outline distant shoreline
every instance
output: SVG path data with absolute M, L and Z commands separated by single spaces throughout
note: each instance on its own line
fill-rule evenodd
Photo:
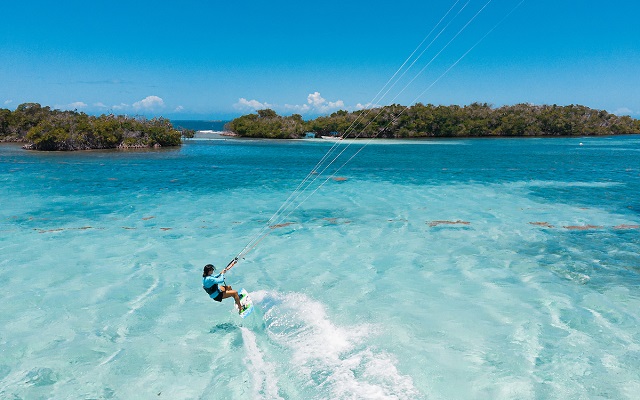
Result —
M 530 137 L 595 136 L 602 136 L 640 133 L 640 121 L 627 116 L 618 116 L 607 112 L 580 105 L 567 106 L 520 104 L 496 108 L 486 103 L 475 103 L 465 106 L 446 106 L 418 103 L 407 107 L 396 104 L 373 109 L 353 111 L 338 111 L 330 115 L 306 121 L 301 115 L 281 116 L 271 109 L 257 110 L 257 114 L 249 114 L 236 118 L 225 125 L 225 129 L 232 131 L 243 137 L 291 139 L 308 137 L 346 138 L 352 137 L 381 138 L 502 137 Z
M 195 132 L 194 139 L 220 139 L 235 138 L 239 136 L 231 132 L 226 131 L 204 130 L 199 130 Z
M 340 140 L 321 138 L 280 138 L 258 137 L 248 137 L 235 134 L 231 132 L 217 131 L 197 131 L 193 139 L 224 139 L 247 140 L 289 141 L 294 141 L 323 142 L 332 143 L 339 142 L 370 141 L 404 141 L 408 142 L 415 141 L 457 140 L 466 139 L 541 139 L 545 138 L 552 139 L 574 138 L 572 139 L 604 138 L 634 136 L 639 136 L 640 133 L 617 134 L 601 135 L 591 135 L 587 134 L 581 135 L 533 135 L 511 136 L 472 136 L 410 137 L 403 138 L 401 137 L 382 137 L 372 138 L 368 137 L 350 138 L 345 138 Z
M 18 105 L 15 111 L 0 109 L 0 142 L 25 143 L 23 149 L 40 151 L 67 151 L 116 148 L 123 149 L 177 147 L 190 139 L 229 139 L 324 140 L 328 141 L 374 139 L 396 140 L 494 138 L 541 137 L 583 137 L 633 135 L 640 134 L 640 121 L 627 116 L 620 117 L 607 112 L 578 105 L 565 106 L 520 104 L 495 108 L 485 103 L 476 103 L 466 106 L 441 106 L 417 104 L 407 108 L 399 105 L 385 106 L 374 110 L 362 110 L 353 112 L 341 111 L 306 122 L 299 113 L 284 117 L 267 108 L 229 121 L 182 120 L 171 121 L 162 117 L 151 119 L 110 114 L 97 117 L 74 111 L 57 111 L 32 102 Z

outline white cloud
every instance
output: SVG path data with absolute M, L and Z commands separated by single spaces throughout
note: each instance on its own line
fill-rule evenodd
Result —
M 7 105 L 13 102 L 13 100 L 6 100 L 5 102 L 4 100 L 4 105 Z
M 79 101 L 75 102 L 73 102 L 69 104 L 63 105 L 55 105 L 54 107 L 55 109 L 64 110 L 75 110 L 87 107 L 87 104 L 83 102 Z
M 176 107 L 174 111 L 175 112 L 180 112 L 184 110 L 184 107 L 180 105 Z
M 92 104 L 96 107 L 103 108 L 108 108 L 108 106 L 107 106 L 103 103 L 101 102 L 96 103 Z
M 363 104 L 359 103 L 356 105 L 356 109 L 358 110 L 362 110 L 367 109 L 378 108 L 382 106 L 372 103 Z
M 134 103 L 133 104 L 134 109 L 139 110 L 152 110 L 164 107 L 164 103 L 163 99 L 157 96 L 149 96 L 144 99 Z
M 238 102 L 233 106 L 237 109 L 244 110 L 258 110 L 268 108 L 278 111 L 292 112 L 302 114 L 311 112 L 320 113 L 328 113 L 340 109 L 345 109 L 345 103 L 341 100 L 333 101 L 328 101 L 322 97 L 320 93 L 317 91 L 308 95 L 306 104 L 286 104 L 283 106 L 261 102 L 257 100 L 248 100 L 244 98 L 240 98 Z
M 314 107 L 318 107 L 327 101 L 320 95 L 320 93 L 316 91 L 312 94 L 307 95 L 307 100 L 308 104 L 312 104 Z
M 627 115 L 631 115 L 635 114 L 634 111 L 628 108 L 624 107 L 623 107 L 613 111 L 613 114 L 620 116 Z
M 263 103 L 256 100 L 248 100 L 244 98 L 240 98 L 238 102 L 234 105 L 235 108 L 240 109 L 249 109 L 258 110 L 262 109 L 271 108 L 274 106 L 270 104 L 265 102 Z
M 292 111 L 299 113 L 303 113 L 307 112 L 312 108 L 307 104 L 299 105 L 295 105 L 285 104 L 284 108 L 287 110 Z
M 307 103 L 316 111 L 324 113 L 339 109 L 344 108 L 344 101 L 340 100 L 333 102 L 329 102 L 320 95 L 318 91 L 308 95 L 307 99 Z
M 116 105 L 112 106 L 112 109 L 117 110 L 123 110 L 128 108 L 129 106 L 130 105 L 123 103 L 118 104 L 120 105 Z
M 345 105 L 343 101 L 341 100 L 339 100 L 335 102 L 329 102 L 325 105 L 321 108 L 323 108 L 327 111 L 331 111 L 345 108 Z

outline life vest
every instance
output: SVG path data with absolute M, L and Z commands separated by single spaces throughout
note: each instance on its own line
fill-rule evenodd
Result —
M 208 293 L 206 294 L 210 295 L 210 296 L 218 291 L 218 284 L 215 284 L 209 288 L 208 288 L 204 286 L 203 285 L 203 289 Z

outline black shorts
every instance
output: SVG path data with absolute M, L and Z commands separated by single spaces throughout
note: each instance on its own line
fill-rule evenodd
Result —
M 218 302 L 221 302 L 222 301 L 224 292 L 220 291 L 218 295 L 212 299 Z

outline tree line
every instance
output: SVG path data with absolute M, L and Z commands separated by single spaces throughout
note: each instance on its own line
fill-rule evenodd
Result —
M 570 136 L 636 134 L 640 133 L 640 121 L 627 116 L 618 116 L 602 110 L 598 110 L 579 105 L 564 106 L 520 104 L 495 108 L 486 103 L 475 103 L 465 106 L 438 106 L 418 103 L 410 107 L 395 105 L 351 112 L 338 111 L 328 116 L 323 116 L 305 122 L 300 115 L 280 116 L 272 109 L 258 110 L 256 114 L 248 114 L 232 120 L 226 125 L 226 129 L 240 136 L 270 138 L 301 138 L 309 131 L 319 135 L 338 134 L 343 137 L 384 138 L 465 137 L 520 136 Z
M 97 149 L 176 146 L 181 145 L 182 132 L 176 130 L 168 119 L 162 118 L 147 119 L 142 117 L 130 117 L 119 115 L 109 115 L 91 116 L 81 112 L 53 110 L 47 106 L 43 107 L 37 103 L 25 103 L 18 106 L 14 112 L 7 109 L 0 109 L 0 142 L 24 142 L 28 143 L 24 148 L 36 150 L 78 150 Z

